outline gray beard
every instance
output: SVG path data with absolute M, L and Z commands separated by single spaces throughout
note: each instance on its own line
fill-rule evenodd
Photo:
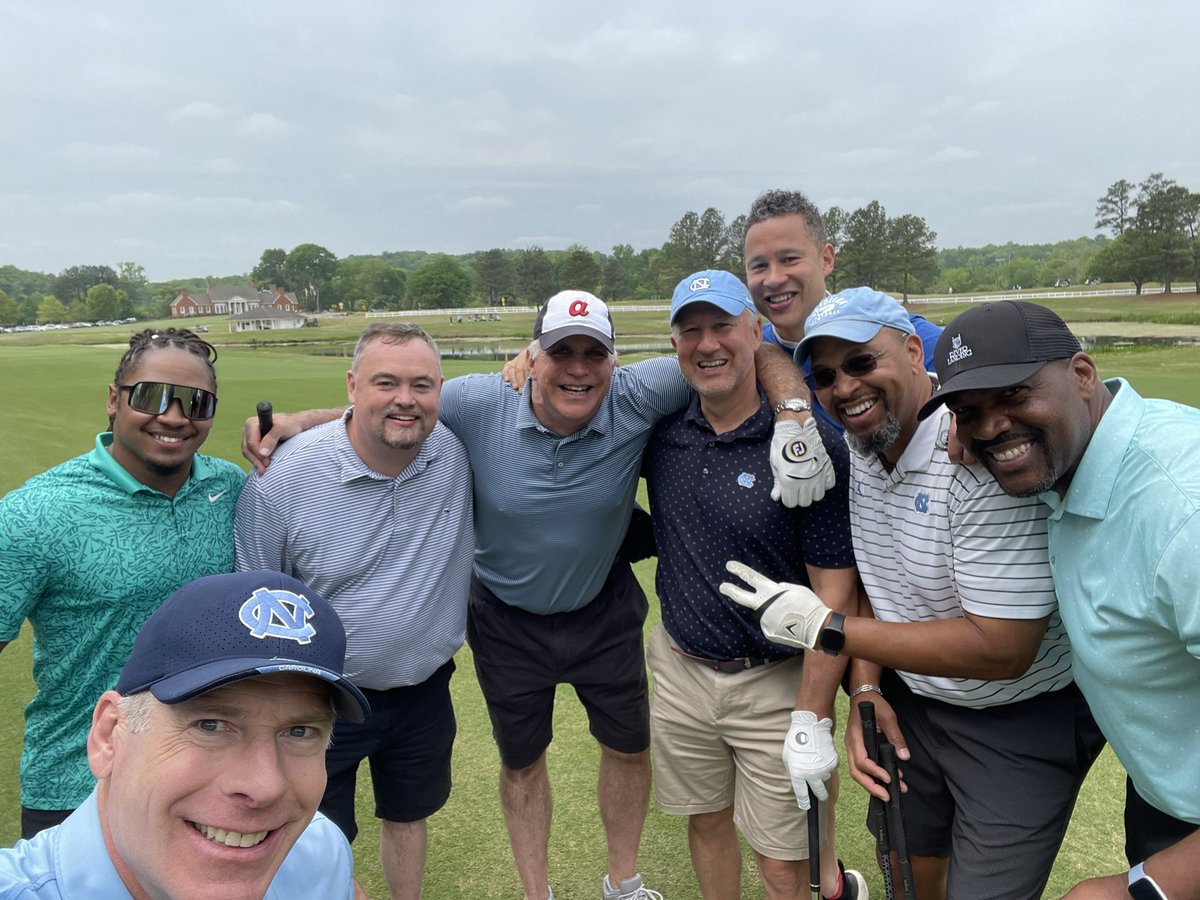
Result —
M 875 454 L 881 454 L 892 447 L 900 437 L 902 426 L 897 416 L 889 410 L 886 415 L 883 426 L 872 433 L 862 436 L 856 435 L 846 430 L 846 438 L 852 449 L 860 456 L 866 457 Z

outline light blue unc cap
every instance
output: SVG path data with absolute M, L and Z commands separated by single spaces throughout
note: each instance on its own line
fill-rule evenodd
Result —
M 855 287 L 827 296 L 820 301 L 806 319 L 804 337 L 796 348 L 794 358 L 799 365 L 805 363 L 810 355 L 813 341 L 821 337 L 832 337 L 855 343 L 864 343 L 873 339 L 884 326 L 910 334 L 916 332 L 908 314 L 897 299 L 868 287 Z
M 688 276 L 679 282 L 673 293 L 669 322 L 673 325 L 680 311 L 690 303 L 703 302 L 716 306 L 729 315 L 736 316 L 747 310 L 754 311 L 753 301 L 747 288 L 737 276 L 722 270 L 704 270 Z

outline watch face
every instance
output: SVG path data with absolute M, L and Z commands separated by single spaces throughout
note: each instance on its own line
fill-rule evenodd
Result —
M 1165 896 L 1151 879 L 1144 877 L 1133 882 L 1128 885 L 1128 892 L 1130 896 L 1136 900 L 1166 900 Z
M 844 618 L 841 614 L 835 613 L 831 616 L 829 623 L 820 632 L 820 648 L 827 653 L 836 655 L 843 650 L 845 642 L 845 636 L 843 628 Z

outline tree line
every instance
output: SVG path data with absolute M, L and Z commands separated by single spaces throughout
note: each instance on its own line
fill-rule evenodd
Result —
M 55 276 L 0 266 L 0 325 L 163 317 L 180 286 L 202 294 L 207 283 L 254 282 L 259 288 L 280 287 L 293 293 L 304 310 L 399 310 L 511 304 L 536 305 L 564 286 L 587 290 L 609 299 L 660 300 L 669 296 L 678 280 L 690 272 L 713 267 L 741 273 L 744 215 L 729 220 L 712 206 L 702 212 L 686 211 L 670 228 L 662 246 L 638 250 L 620 243 L 604 254 L 577 244 L 562 250 L 497 248 L 456 256 L 411 250 L 340 258 L 317 243 L 264 250 L 250 274 L 151 284 L 137 263 L 71 266 Z M 900 295 L 1028 288 L 1091 280 L 1132 282 L 1139 294 L 1146 281 L 1162 281 L 1168 290 L 1181 277 L 1194 280 L 1200 292 L 1200 196 L 1157 172 L 1137 185 L 1122 179 L 1111 185 L 1096 207 L 1096 230 L 1108 233 L 1042 245 L 1007 244 L 937 250 L 936 234 L 918 214 L 891 216 L 877 200 L 850 212 L 834 205 L 824 212 L 827 235 L 838 257 L 829 288 L 865 285 Z

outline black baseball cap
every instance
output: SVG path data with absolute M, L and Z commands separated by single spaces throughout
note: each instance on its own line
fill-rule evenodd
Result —
M 1001 388 L 1018 383 L 1034 374 L 1047 362 L 1069 358 L 1081 350 L 1078 341 L 1058 315 L 1048 308 L 1030 302 L 1003 300 L 974 307 L 959 315 L 946 326 L 935 346 L 934 361 L 940 387 L 918 412 L 919 418 L 924 419 L 946 402 L 949 395 L 968 390 Z
M 115 689 L 124 696 L 148 690 L 159 701 L 168 704 L 180 703 L 227 684 L 260 675 L 290 673 L 314 676 L 331 684 L 336 712 L 353 722 L 363 722 L 370 713 L 369 704 L 358 688 L 344 676 L 346 638 L 344 627 L 333 607 L 316 591 L 296 579 L 277 571 L 263 570 L 201 577 L 187 584 L 170 596 L 142 625 Z

